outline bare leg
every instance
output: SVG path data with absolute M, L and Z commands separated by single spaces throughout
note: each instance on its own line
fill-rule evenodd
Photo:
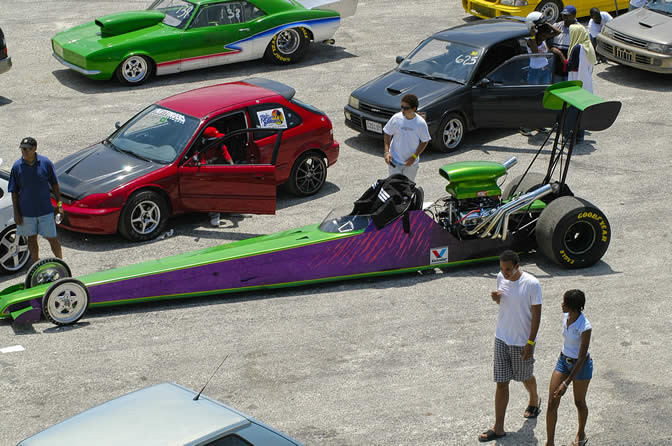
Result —
M 62 249 L 57 237 L 53 237 L 55 238 L 47 238 L 47 239 L 50 244 L 53 254 L 57 257 L 61 259 L 62 259 Z
M 38 242 L 37 235 L 32 235 L 34 236 L 28 236 L 28 247 L 32 263 L 30 264 L 36 263 L 39 259 L 39 247 Z
M 505 382 L 501 383 L 497 383 L 495 398 L 495 412 L 496 418 L 494 428 L 495 433 L 499 435 L 504 433 L 504 424 L 506 409 L 508 405 L 509 399 L 509 382 Z
M 566 379 L 568 375 L 559 372 L 554 370 L 549 385 L 549 400 L 547 406 L 546 421 L 547 437 L 546 446 L 554 446 L 554 441 L 555 431 L 557 420 L 557 413 L 560 402 L 560 398 L 554 398 L 553 395 L 555 391 L 562 381 Z
M 536 407 L 539 403 L 539 396 L 537 390 L 537 386 L 536 379 L 533 375 L 531 378 L 523 382 L 524 385 L 529 394 L 529 401 L 528 405 L 534 406 Z
M 585 428 L 588 416 L 588 408 L 585 400 L 590 380 L 573 380 L 573 386 L 574 398 L 578 413 L 578 431 L 576 439 L 577 443 L 586 438 L 585 432 Z

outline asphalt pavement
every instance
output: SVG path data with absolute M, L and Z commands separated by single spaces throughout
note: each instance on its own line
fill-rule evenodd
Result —
M 309 445 L 453 445 L 478 443 L 476 435 L 494 423 L 492 353 L 497 310 L 488 293 L 495 288 L 496 262 L 432 272 L 253 293 L 91 310 L 75 327 L 57 328 L 45 321 L 21 328 L 0 320 L 0 348 L 22 346 L 0 355 L 0 445 L 12 445 L 44 428 L 95 405 L 150 384 L 171 381 L 199 390 L 226 354 L 229 358 L 204 393 L 243 411 Z M 335 207 L 350 205 L 376 179 L 388 174 L 382 158 L 382 141 L 361 136 L 344 126 L 342 110 L 352 90 L 395 66 L 394 56 L 404 55 L 433 32 L 473 20 L 455 0 L 360 0 L 356 16 L 344 20 L 333 45 L 312 44 L 306 58 L 298 64 L 280 68 L 256 61 L 157 78 L 138 88 L 123 87 L 114 81 L 93 81 L 63 67 L 52 57 L 49 38 L 57 32 L 108 13 L 145 8 L 149 1 L 5 1 L 0 2 L 0 20 L 15 67 L 0 77 L 0 155 L 7 164 L 18 158 L 20 138 L 30 135 L 38 139 L 39 152 L 55 161 L 109 135 L 116 121 L 124 121 L 152 102 L 184 90 L 261 75 L 294 86 L 300 99 L 325 111 L 334 123 L 334 133 L 341 145 L 339 162 L 329 169 L 327 183 L 319 195 L 301 200 L 280 189 L 276 216 L 229 215 L 229 227 L 211 228 L 206 215 L 186 215 L 169 221 L 171 236 L 142 244 L 130 244 L 119 236 L 95 236 L 59 231 L 66 259 L 76 276 L 315 223 Z M 601 262 L 585 270 L 567 271 L 534 254 L 523 257 L 523 269 L 541 279 L 544 301 L 535 368 L 543 404 L 541 416 L 531 421 L 522 417 L 527 401 L 523 385 L 513 384 L 502 445 L 544 445 L 549 380 L 562 344 L 560 299 L 565 289 L 580 288 L 588 295 L 585 313 L 593 325 L 591 352 L 595 371 L 587 397 L 590 414 L 586 431 L 592 445 L 672 445 L 672 403 L 669 293 L 672 208 L 667 201 L 672 187 L 669 145 L 671 77 L 604 63 L 595 68 L 595 94 L 624 103 L 614 127 L 588 135 L 573 157 L 568 179 L 572 191 L 603 209 L 612 224 L 612 244 Z M 522 173 L 544 139 L 522 136 L 514 130 L 480 130 L 468 135 L 463 147 L 451 156 L 429 152 L 422 157 L 418 179 L 428 201 L 445 195 L 445 180 L 438 175 L 439 166 L 454 161 L 519 159 L 513 173 Z M 560 407 L 556 444 L 568 444 L 576 433 L 577 418 L 571 395 L 565 396 Z M 20 274 L 2 277 L 2 288 L 24 279 Z M 48 253 L 48 243 L 41 241 L 43 256 Z

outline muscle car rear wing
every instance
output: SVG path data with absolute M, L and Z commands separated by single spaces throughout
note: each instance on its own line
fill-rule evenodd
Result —
M 341 18 L 349 17 L 354 15 L 356 11 L 358 0 L 294 0 L 307 9 L 324 9 L 338 12 Z

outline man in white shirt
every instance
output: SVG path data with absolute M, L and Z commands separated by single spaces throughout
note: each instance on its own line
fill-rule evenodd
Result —
M 515 252 L 508 250 L 500 255 L 500 272 L 497 277 L 497 290 L 491 292 L 491 299 L 499 305 L 499 311 L 495 337 L 494 366 L 494 379 L 496 383 L 495 404 L 495 425 L 478 436 L 480 442 L 490 441 L 505 436 L 504 421 L 509 398 L 509 382 L 513 380 L 522 382 L 529 394 L 529 403 L 524 414 L 524 418 L 536 418 L 540 412 L 541 400 L 538 394 L 536 380 L 534 376 L 534 347 L 540 323 L 542 302 L 541 286 L 534 276 L 520 270 L 519 257 Z
M 412 94 L 406 94 L 401 101 L 401 111 L 392 116 L 383 129 L 384 135 L 384 159 L 389 167 L 389 175 L 402 174 L 414 182 L 419 166 L 419 156 L 425 149 L 431 139 L 426 122 L 416 111 L 419 105 L 418 98 Z
M 590 9 L 590 14 L 591 18 L 588 25 L 588 30 L 590 35 L 590 39 L 594 49 L 597 50 L 597 46 L 596 37 L 601 31 L 605 24 L 612 20 L 613 18 L 608 12 L 602 11 L 595 7 Z M 597 63 L 605 62 L 607 60 L 600 56 L 596 51 Z

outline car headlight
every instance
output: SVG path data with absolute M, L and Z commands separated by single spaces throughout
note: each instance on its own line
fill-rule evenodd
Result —
M 356 109 L 359 109 L 360 102 L 359 99 L 355 98 L 354 96 L 350 96 L 349 101 L 349 105 L 352 107 Z
M 610 28 L 605 25 L 601 30 L 601 34 L 607 37 L 613 37 L 614 33 L 614 31 Z
M 672 46 L 656 43 L 648 43 L 647 48 L 650 51 L 665 54 L 672 54 Z
M 525 0 L 501 0 L 500 4 L 504 5 L 513 6 L 527 6 L 529 1 Z

